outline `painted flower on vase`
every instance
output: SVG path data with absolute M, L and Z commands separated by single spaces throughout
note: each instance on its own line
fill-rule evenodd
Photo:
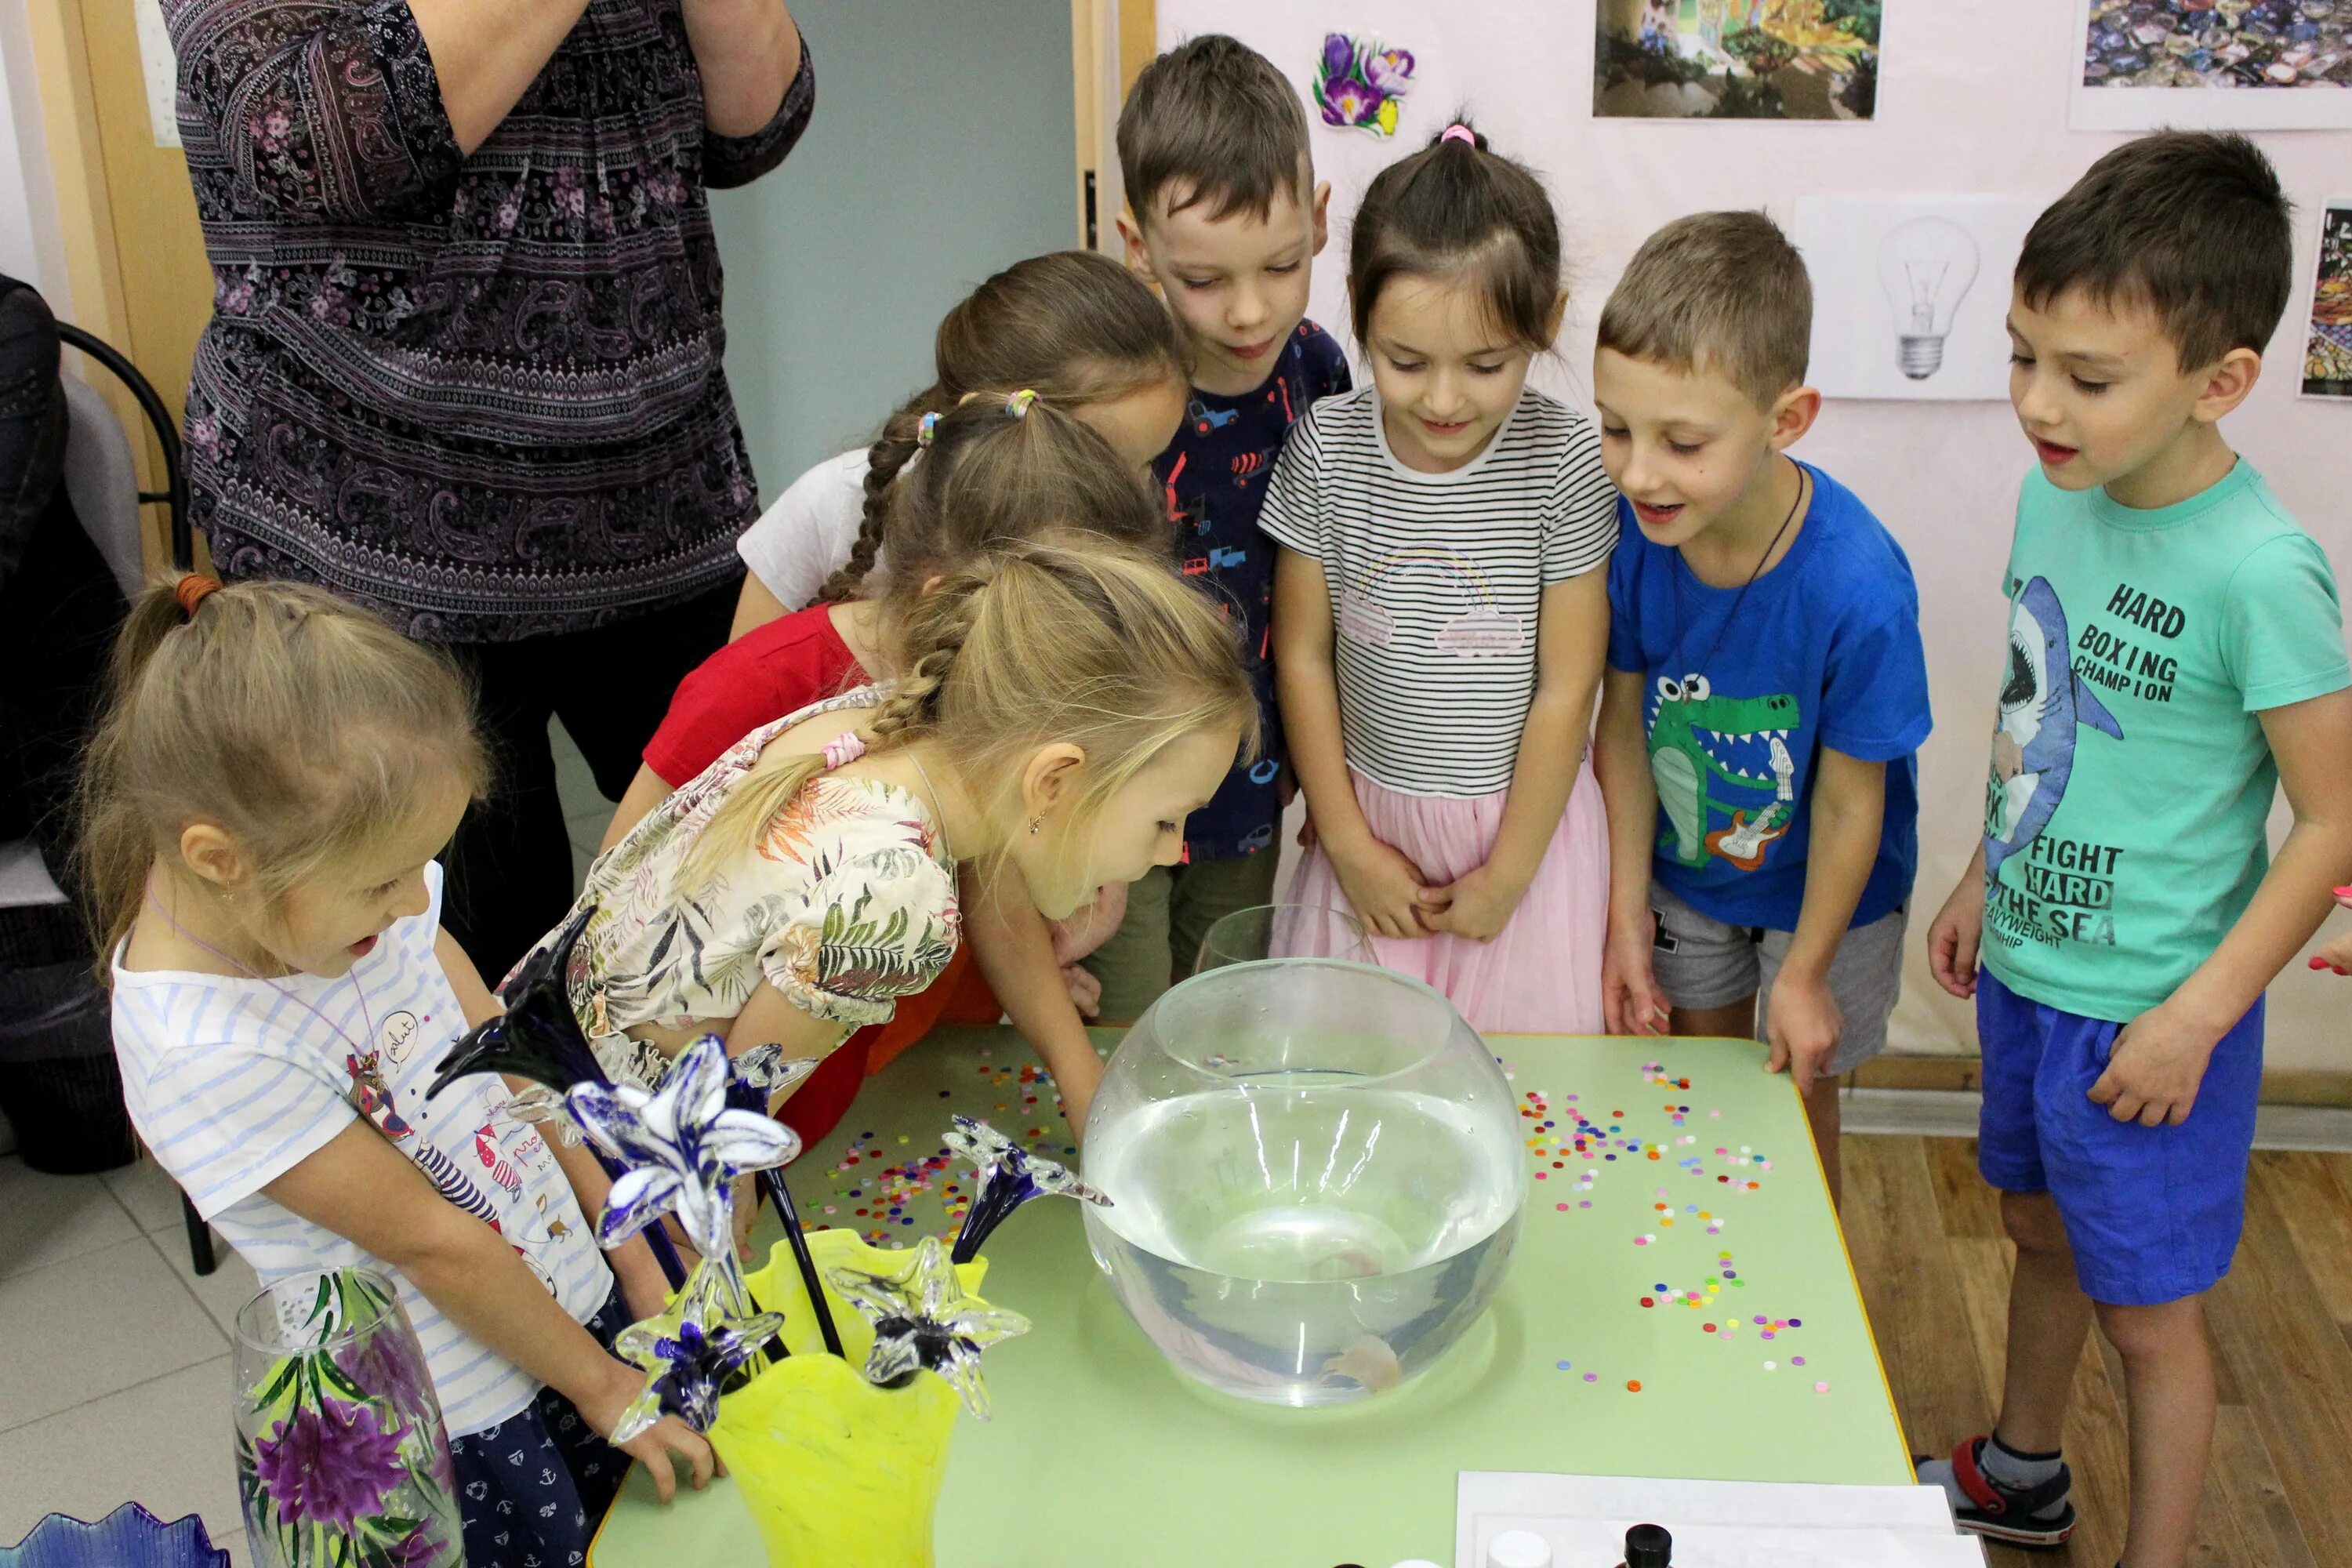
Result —
M 1410 51 L 1388 47 L 1375 41 L 1353 39 L 1342 33 L 1327 34 L 1312 91 L 1326 123 L 1336 127 L 1358 129 L 1381 137 L 1392 135 L 1415 68 L 1415 58 Z
M 348 1528 L 380 1512 L 385 1498 L 407 1479 L 400 1450 L 401 1430 L 385 1430 L 373 1404 L 350 1404 L 330 1399 L 299 1408 L 271 1434 L 259 1437 L 254 1444 L 256 1478 L 281 1525 L 320 1523 Z

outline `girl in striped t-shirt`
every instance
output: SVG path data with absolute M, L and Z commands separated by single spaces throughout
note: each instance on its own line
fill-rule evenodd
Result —
M 1616 538 L 1615 502 L 1590 421 L 1526 384 L 1532 356 L 1552 345 L 1565 309 L 1557 217 L 1538 181 L 1458 123 L 1373 180 L 1354 223 L 1349 265 L 1353 326 L 1371 367 L 1372 385 L 1318 404 L 1290 437 L 1271 480 L 1259 525 L 1281 545 L 1273 626 L 1281 716 L 1312 818 L 1311 847 L 1292 884 L 1291 901 L 1349 909 L 1364 922 L 1381 963 L 1437 985 L 1475 1027 L 1492 1032 L 1598 1033 L 1608 883 L 1605 816 L 1585 752 L 1608 632 L 1605 564 Z
M 462 1079 L 428 1102 L 425 1089 L 456 1038 L 497 1008 L 467 957 L 439 927 L 442 885 L 435 857 L 486 781 L 467 687 L 446 658 L 314 587 L 186 577 L 142 599 L 121 637 L 113 704 L 85 763 L 83 846 L 92 898 L 107 930 L 115 1040 L 130 1115 L 153 1155 L 265 1283 L 358 1266 L 390 1273 L 422 1347 L 448 1434 L 466 1561 L 474 1567 L 580 1561 L 631 1456 L 646 1462 L 661 1496 L 674 1489 L 673 1456 L 705 1485 L 715 1467 L 708 1443 L 673 1416 L 614 1450 L 604 1438 L 645 1385 L 644 1373 L 609 1352 L 619 1330 L 662 1309 L 665 1282 L 641 1237 L 600 1256 L 591 1225 L 609 1185 L 584 1147 L 562 1147 L 509 1114 L 508 1087 L 493 1075 Z M 415 1561 L 443 1561 L 447 1542 L 411 1540 Z

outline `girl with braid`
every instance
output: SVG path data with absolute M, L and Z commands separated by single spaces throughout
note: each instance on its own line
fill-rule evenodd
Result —
M 737 546 L 748 567 L 731 635 L 734 638 L 814 601 L 835 603 L 854 597 L 881 563 L 888 498 L 899 477 L 918 459 L 921 422 L 983 389 L 1034 388 L 1043 403 L 1077 416 L 1103 436 L 1124 465 L 1140 475 L 1169 443 L 1184 416 L 1190 384 L 1186 356 L 1172 320 L 1150 288 L 1108 257 L 1066 250 L 1026 258 L 988 279 L 942 319 L 935 341 L 936 381 L 895 410 L 870 447 L 847 452 L 809 469 L 740 537 Z
M 1160 510 L 1139 476 L 1087 423 L 1026 395 L 986 392 L 918 420 L 914 441 L 923 458 L 885 495 L 892 569 L 872 596 L 818 605 L 760 627 L 713 655 L 682 684 L 603 841 L 609 851 L 672 792 L 702 773 L 751 732 L 820 700 L 890 675 L 904 616 L 929 582 L 957 570 L 991 545 L 1069 531 L 1159 552 L 1166 536 Z M 964 893 L 973 942 L 933 987 L 908 997 L 888 1023 L 864 1027 L 795 1092 L 785 1118 L 808 1140 L 823 1136 L 845 1110 L 866 1077 L 942 1021 L 992 1022 L 1008 1014 L 1054 1077 L 1074 1129 L 1080 1129 L 1101 1065 L 1086 1031 L 1074 987 L 1092 984 L 1020 888 L 1018 871 L 1007 871 L 985 895 L 975 886 Z
M 635 825 L 593 866 L 579 907 L 594 909 L 572 960 L 572 1005 L 609 1069 L 649 1081 L 696 1036 L 718 1031 L 733 1052 L 776 1042 L 789 1059 L 824 1058 L 855 1029 L 888 1020 L 900 998 L 928 987 L 960 947 L 964 921 L 958 871 L 973 868 L 982 885 L 1019 887 L 1037 916 L 1066 918 L 1106 883 L 1126 883 L 1180 855 L 1183 822 L 1256 739 L 1255 702 L 1224 617 L 1157 554 L 1087 540 L 998 543 L 922 585 L 897 616 L 892 681 L 822 701 L 757 729 Z

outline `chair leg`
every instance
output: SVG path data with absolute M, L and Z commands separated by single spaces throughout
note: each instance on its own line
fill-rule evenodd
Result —
M 208 1276 L 215 1272 L 218 1265 L 211 1228 L 184 1192 L 182 1195 L 184 1215 L 194 1272 L 200 1277 Z

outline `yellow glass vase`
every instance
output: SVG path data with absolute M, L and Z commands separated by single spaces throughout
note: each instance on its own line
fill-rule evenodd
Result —
M 933 1568 L 933 1517 L 960 1399 L 945 1380 L 920 1373 L 906 1386 L 885 1390 L 867 1382 L 862 1371 L 876 1336 L 864 1316 L 827 1287 L 825 1295 L 846 1355 L 827 1354 L 790 1248 L 778 1242 L 764 1267 L 747 1279 L 761 1306 L 785 1315 L 789 1358 L 762 1369 L 748 1386 L 726 1395 L 709 1437 L 761 1530 L 772 1568 Z M 909 1267 L 914 1254 L 871 1247 L 848 1230 L 814 1232 L 806 1237 L 821 1277 L 841 1266 L 888 1276 Z M 976 1294 L 987 1267 L 983 1258 L 956 1268 L 965 1291 Z

